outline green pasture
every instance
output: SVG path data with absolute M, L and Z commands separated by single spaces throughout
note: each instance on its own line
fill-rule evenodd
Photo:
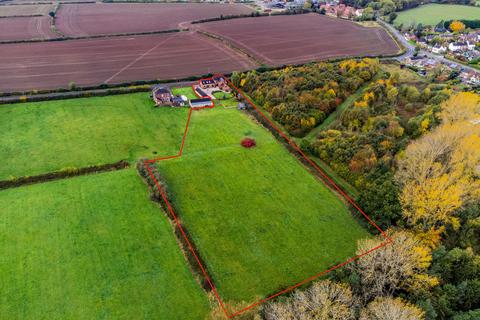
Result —
M 215 282 L 220 294 L 227 303 L 250 302 L 274 293 L 339 263 L 354 255 L 357 240 L 369 236 L 352 217 L 345 204 L 321 182 L 306 170 L 270 133 L 236 109 L 214 108 L 193 113 L 182 158 L 158 162 L 158 166 L 167 183 L 180 218 L 190 233 Z M 258 145 L 248 150 L 239 144 L 244 137 L 253 137 Z
M 439 4 L 428 4 L 426 5 L 422 5 L 418 7 L 400 12 L 398 12 L 398 16 L 395 20 L 393 24 L 398 25 L 402 24 L 407 26 L 412 24 L 435 25 L 443 20 L 468 19 L 480 19 L 480 7 L 467 6 L 461 5 Z
M 0 314 L 2 319 L 165 319 L 205 319 L 210 312 L 207 296 L 195 281 L 175 240 L 171 226 L 156 204 L 150 201 L 146 187 L 133 169 L 79 177 L 0 191 L 1 214 L 0 219 L 0 271 L 1 277 Z
M 19 104 L 0 106 L 0 126 L 2 130 L 0 137 L 0 158 L 2 162 L 0 169 L 0 180 L 23 176 L 40 174 L 69 167 L 79 167 L 116 162 L 123 159 L 133 161 L 140 157 L 152 158 L 158 155 L 175 155 L 179 150 L 188 111 L 186 108 L 155 108 L 147 92 L 132 94 Z

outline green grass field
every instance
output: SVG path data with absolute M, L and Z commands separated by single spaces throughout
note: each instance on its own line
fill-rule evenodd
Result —
M 166 180 L 173 197 L 174 205 L 202 255 L 223 299 L 228 302 L 253 301 L 296 283 L 346 259 L 354 254 L 357 239 L 369 236 L 352 217 L 344 203 L 311 174 L 272 137 L 270 133 L 236 109 L 217 108 L 193 113 L 184 152 L 181 158 L 156 163 Z M 239 145 L 245 136 L 256 138 L 257 147 L 248 150 Z
M 435 25 L 443 20 L 460 19 L 479 19 L 480 15 L 480 7 L 458 5 L 438 4 L 426 4 L 428 5 L 423 5 L 416 8 L 400 12 L 398 12 L 398 16 L 393 23 L 396 25 L 408 25 L 421 23 L 425 25 Z
M 186 108 L 154 108 L 148 93 L 133 94 L 32 103 L 8 105 L 0 107 L 0 126 L 2 130 L 0 137 L 0 158 L 2 162 L 0 169 L 0 180 L 21 176 L 41 174 L 68 167 L 83 167 L 89 165 L 110 163 L 125 159 L 131 161 L 143 156 L 151 158 L 157 154 L 168 155 L 177 153 L 179 149 L 188 111 Z
M 1 191 L 0 244 L 2 251 L 0 262 L 1 283 L 0 312 L 2 319 L 204 319 L 209 313 L 209 303 L 206 295 L 195 281 L 175 240 L 171 226 L 158 207 L 150 201 L 146 187 L 133 169 L 119 171 L 68 179 Z

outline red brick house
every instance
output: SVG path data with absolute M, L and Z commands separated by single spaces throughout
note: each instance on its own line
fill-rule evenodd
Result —
M 156 105 L 168 105 L 172 104 L 172 100 L 173 96 L 170 91 L 170 90 L 164 87 L 154 87 L 152 91 L 152 97 Z

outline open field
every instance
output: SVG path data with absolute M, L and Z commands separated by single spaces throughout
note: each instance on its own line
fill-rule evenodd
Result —
M 56 37 L 55 33 L 51 31 L 50 22 L 50 18 L 47 16 L 43 16 L 39 17 L 18 17 L 0 18 L 0 41 L 24 40 L 37 39 L 47 39 Z M 3 59 L 3 55 L 1 55 Z
M 205 37 L 188 33 L 172 33 L 157 35 L 122 37 L 40 43 L 8 44 L 0 45 L 0 74 L 8 74 L 9 77 L 0 77 L 0 92 L 40 89 L 52 89 L 60 87 L 66 87 L 72 81 L 81 86 L 96 85 L 104 83 L 121 83 L 136 80 L 171 79 L 205 74 L 210 72 L 227 73 L 233 70 L 245 70 L 257 67 L 254 63 L 239 53 L 223 46 L 218 42 Z
M 174 3 L 165 4 L 159 3 L 95 3 L 93 4 L 75 4 L 61 5 L 57 15 L 57 26 L 59 31 L 68 36 L 79 36 L 157 31 L 169 29 L 175 29 L 179 28 L 181 23 L 189 22 L 190 21 L 229 15 L 249 14 L 253 10 L 242 4 L 210 4 L 192 3 L 188 4 Z
M 351 257 L 354 253 L 357 239 L 369 236 L 352 217 L 344 203 L 321 182 L 314 177 L 282 146 L 274 139 L 270 133 L 236 109 L 217 108 L 193 113 L 183 154 L 180 158 L 157 162 L 160 171 L 165 178 L 181 220 L 188 230 L 205 262 L 223 300 L 228 303 L 243 301 L 252 302 L 305 279 Z M 254 137 L 258 146 L 248 150 L 239 145 L 244 136 Z
M 90 165 L 111 163 L 124 159 L 131 161 L 143 156 L 152 158 L 156 155 L 172 155 L 177 153 L 180 145 L 188 110 L 184 108 L 154 108 L 148 93 L 133 94 L 20 104 L 0 106 L 0 123 L 3 133 L 0 137 L 0 157 L 2 161 L 0 168 L 0 181 L 16 176 L 36 175 L 68 167 L 84 167 Z
M 0 5 L 0 17 L 16 16 L 33 15 L 48 15 L 49 11 L 53 9 L 53 4 L 37 4 L 35 5 Z
M 148 191 L 134 169 L 86 176 L 0 191 L 0 202 L 3 206 L 0 221 L 0 246 L 2 250 L 0 268 L 2 293 L 0 297 L 0 313 L 4 319 L 205 319 L 210 310 L 206 295 L 195 281 L 174 238 L 172 228 L 157 206 L 149 200 Z
M 200 29 L 221 37 L 229 41 L 234 45 L 247 51 L 267 64 L 277 65 L 299 63 L 336 57 L 351 56 L 361 56 L 398 53 L 399 49 L 393 40 L 382 28 L 368 28 L 345 20 L 332 18 L 317 14 L 304 14 L 302 15 L 278 16 L 239 19 L 211 22 L 197 25 Z
M 425 25 L 435 25 L 443 20 L 460 19 L 479 19 L 480 15 L 480 7 L 458 5 L 438 4 L 426 4 L 428 5 L 423 5 L 416 8 L 400 12 L 398 12 L 398 16 L 394 22 L 397 25 L 403 24 L 406 25 L 421 23 Z

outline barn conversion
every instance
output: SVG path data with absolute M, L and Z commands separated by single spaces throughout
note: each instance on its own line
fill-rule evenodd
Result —
M 191 99 L 189 103 L 191 108 L 194 109 L 209 108 L 213 108 L 214 106 L 214 105 L 213 101 L 209 98 L 201 98 L 199 99 Z

